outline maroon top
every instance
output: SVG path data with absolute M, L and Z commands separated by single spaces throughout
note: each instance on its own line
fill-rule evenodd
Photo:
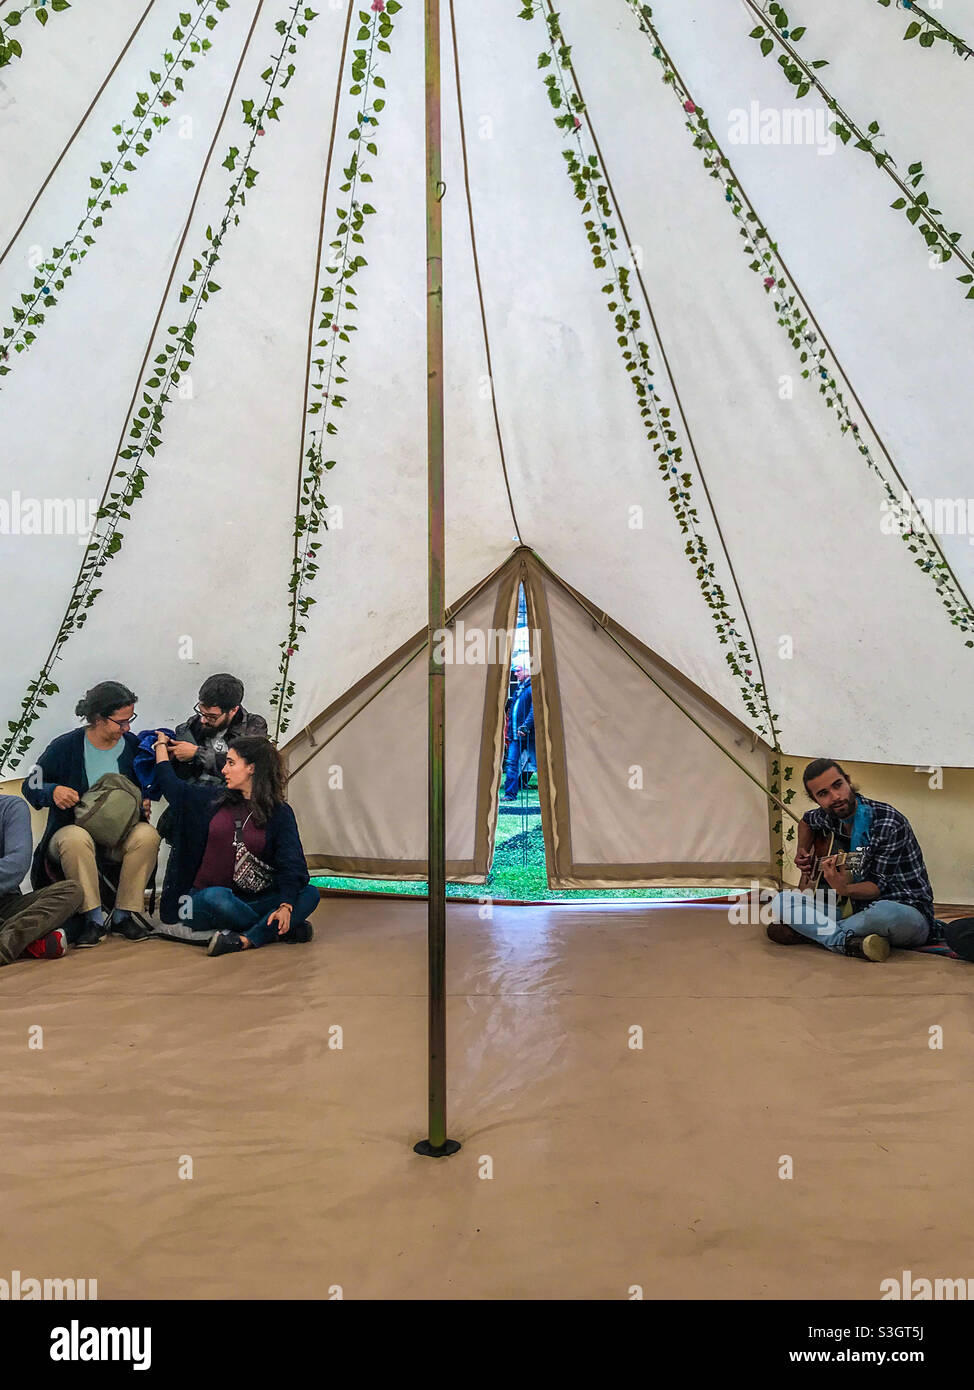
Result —
M 266 829 L 254 825 L 251 802 L 243 801 L 238 806 L 222 806 L 211 819 L 203 859 L 193 884 L 194 890 L 212 887 L 232 887 L 235 856 L 233 842 L 236 816 L 245 822 L 240 837 L 248 850 L 259 858 L 263 857 L 266 839 Z

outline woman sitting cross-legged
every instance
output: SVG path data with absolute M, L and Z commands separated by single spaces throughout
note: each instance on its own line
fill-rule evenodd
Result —
M 244 736 L 231 740 L 223 772 L 226 788 L 180 780 L 169 762 L 168 737 L 160 732 L 154 745 L 158 788 L 173 810 L 172 846 L 160 903 L 163 922 L 188 924 L 197 932 L 211 931 L 207 954 L 218 955 L 261 946 L 277 940 L 310 941 L 313 930 L 307 920 L 319 903 L 318 891 L 312 887 L 293 811 L 284 799 L 285 777 L 280 755 L 267 737 Z

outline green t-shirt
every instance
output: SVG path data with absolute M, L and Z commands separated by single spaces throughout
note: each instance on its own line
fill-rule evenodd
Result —
M 103 775 L 118 772 L 120 756 L 125 746 L 123 737 L 111 749 L 97 748 L 86 735 L 84 745 L 84 760 L 86 776 L 89 788 Z

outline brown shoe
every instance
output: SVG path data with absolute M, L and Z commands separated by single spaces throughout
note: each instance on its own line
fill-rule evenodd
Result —
M 771 923 L 766 928 L 768 938 L 778 944 L 788 945 L 808 943 L 810 939 L 788 925 Z
M 850 932 L 846 937 L 843 944 L 843 953 L 848 956 L 854 956 L 876 962 L 881 962 L 889 959 L 891 948 L 888 939 L 877 934 L 872 934 L 862 937 L 857 936 Z

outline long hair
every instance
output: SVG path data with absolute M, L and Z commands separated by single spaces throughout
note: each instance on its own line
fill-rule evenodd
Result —
M 261 736 L 240 736 L 229 741 L 228 749 L 233 751 L 245 762 L 254 767 L 251 801 L 254 806 L 254 822 L 262 826 L 267 824 L 277 806 L 285 800 L 286 780 L 283 761 L 277 749 L 269 738 Z M 222 804 L 238 802 L 243 799 L 241 792 L 227 790 Z
M 75 711 L 76 715 L 85 719 L 89 725 L 93 725 L 97 717 L 107 718 L 115 711 L 130 704 L 135 704 L 138 698 L 127 686 L 115 681 L 105 681 L 96 685 L 86 692 L 84 697 L 77 703 Z

